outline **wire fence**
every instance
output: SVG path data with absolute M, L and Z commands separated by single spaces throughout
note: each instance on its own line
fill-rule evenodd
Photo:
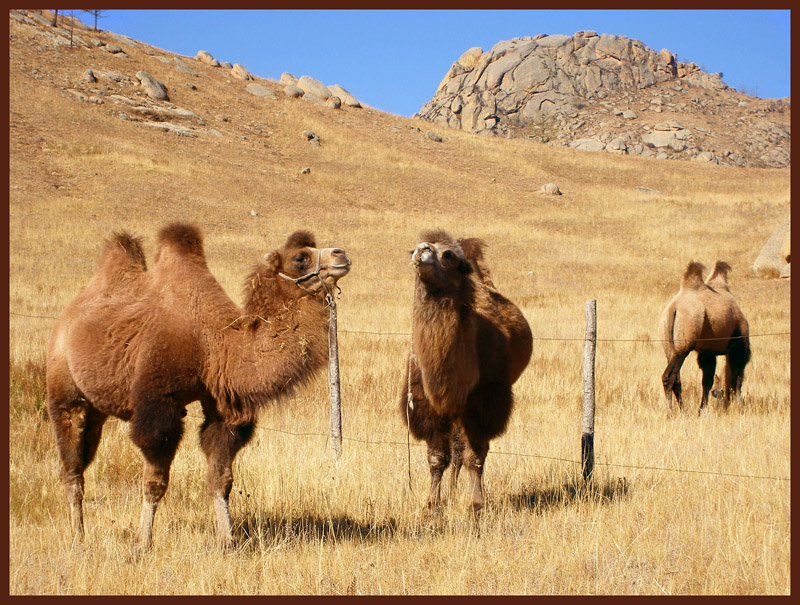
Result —
M 338 334 L 350 334 L 380 336 L 388 336 L 411 337 L 411 332 L 395 332 L 339 329 Z M 639 338 L 603 338 L 597 337 L 595 342 L 630 342 L 642 344 L 660 342 L 665 342 L 665 339 L 655 338 L 648 336 L 644 336 Z M 574 341 L 584 341 L 586 336 L 576 337 L 547 337 L 533 336 L 533 341 L 561 341 L 565 342 Z M 777 336 L 790 336 L 792 332 L 774 332 L 772 333 L 748 334 L 747 338 L 755 338 Z M 10 311 L 10 315 L 29 318 L 49 319 L 56 320 L 55 316 L 26 314 Z M 693 339 L 694 342 L 740 339 L 746 336 L 732 336 L 728 337 Z M 673 339 L 672 342 L 680 342 L 680 339 Z
M 685 469 L 606 462 L 596 462 L 595 465 L 650 471 L 658 471 L 718 476 L 732 478 L 740 478 L 789 482 L 791 478 L 785 477 L 755 475 L 698 469 Z M 534 458 L 566 463 L 581 467 L 581 461 L 560 457 L 529 453 L 514 452 L 499 450 L 491 450 L 494 455 L 510 456 L 524 458 Z M 293 436 L 302 437 L 323 437 L 327 439 L 331 436 L 326 433 L 289 431 L 281 429 L 259 425 L 255 425 L 254 429 Z M 342 436 L 343 441 L 348 441 L 364 445 L 382 445 L 407 447 L 408 443 L 404 441 L 381 440 Z M 428 447 L 423 443 L 412 443 L 410 446 L 419 448 Z M 203 419 L 199 416 L 187 415 L 192 418 Z
M 685 469 L 651 466 L 647 466 L 597 461 L 595 465 L 649 471 L 657 471 L 718 476 L 732 478 L 739 478 L 790 482 L 790 478 L 786 477 L 761 476 L 700 469 Z M 565 458 L 529 453 L 510 452 L 499 450 L 492 450 L 494 454 L 527 458 L 535 458 L 561 462 L 581 466 L 581 461 Z M 409 446 L 406 441 L 391 441 L 356 438 L 342 435 L 342 440 L 368 445 Z M 255 429 L 300 437 L 321 437 L 330 438 L 330 434 L 311 432 L 294 432 L 275 428 L 256 425 Z M 411 337 L 411 332 L 385 332 L 362 330 L 339 330 L 339 334 L 349 334 L 379 336 Z M 651 342 L 662 342 L 662 339 L 644 338 L 635 339 L 625 338 L 596 338 L 596 342 L 631 342 L 643 344 Z M 585 337 L 533 337 L 533 341 L 585 341 Z M 750 334 L 749 338 L 771 337 L 778 336 L 790 336 L 791 332 L 774 332 L 772 333 Z M 30 318 L 49 319 L 56 320 L 53 316 L 26 314 L 10 311 L 10 315 Z M 411 443 L 411 447 L 427 447 L 421 443 Z M 698 340 L 722 340 L 715 338 Z M 188 415 L 193 418 L 200 418 L 196 416 Z

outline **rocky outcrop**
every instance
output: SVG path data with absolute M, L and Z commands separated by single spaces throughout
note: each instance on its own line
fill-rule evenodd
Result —
M 416 117 L 450 127 L 483 134 L 532 138 L 541 142 L 589 150 L 667 158 L 698 159 L 713 163 L 778 167 L 790 165 L 789 101 L 752 99 L 727 87 L 720 74 L 705 74 L 696 64 L 679 62 L 674 54 L 666 49 L 656 52 L 637 40 L 583 30 L 573 35 L 542 35 L 499 42 L 486 53 L 477 47 L 469 49 L 454 63 L 441 82 L 433 99 L 424 105 Z M 675 129 L 676 118 L 688 115 L 703 118 Z M 727 132 L 736 132 L 729 137 L 720 137 L 720 122 Z

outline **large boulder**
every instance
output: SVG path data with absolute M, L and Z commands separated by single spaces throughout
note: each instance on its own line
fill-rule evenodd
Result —
M 304 75 L 300 77 L 295 85 L 300 88 L 306 93 L 311 93 L 315 95 L 323 101 L 332 96 L 333 96 L 331 90 L 319 81 L 309 76 Z
M 339 97 L 342 103 L 347 106 L 357 108 L 361 108 L 362 106 L 360 102 L 353 95 L 338 84 L 336 84 L 327 87 L 333 96 Z
M 790 236 L 790 216 L 782 224 L 777 227 L 765 244 L 753 265 L 752 269 L 757 276 L 764 278 L 778 278 L 788 263 L 786 258 L 789 253 L 789 245 L 787 242 Z
M 242 80 L 252 80 L 253 78 L 247 69 L 242 65 L 237 63 L 232 66 L 231 71 L 231 75 L 235 78 Z
M 143 71 L 138 71 L 136 76 L 140 81 L 143 89 L 149 97 L 155 100 L 169 100 L 164 84 L 160 82 L 148 73 Z

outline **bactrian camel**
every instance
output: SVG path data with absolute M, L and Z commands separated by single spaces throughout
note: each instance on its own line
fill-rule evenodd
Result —
M 490 440 L 504 433 L 513 407 L 512 386 L 527 366 L 532 352 L 532 335 L 528 324 L 518 307 L 496 290 L 483 258 L 484 241 L 473 238 L 456 240 L 443 230 L 421 233 L 422 241 L 413 252 L 412 261 L 416 275 L 411 347 L 400 402 L 401 417 L 415 438 L 426 441 L 431 479 L 428 509 L 437 509 L 441 503 L 441 482 L 444 471 L 452 464 L 451 497 L 462 465 L 468 469 L 472 487 L 472 510 L 479 513 L 484 506 L 483 472 Z
M 699 411 L 703 412 L 707 407 L 709 393 L 714 385 L 717 356 L 726 355 L 726 366 L 724 388 L 722 396 L 724 408 L 729 408 L 731 390 L 735 394 L 737 405 L 741 405 L 741 390 L 745 367 L 751 356 L 748 323 L 728 288 L 727 275 L 731 268 L 726 262 L 717 261 L 707 280 L 703 281 L 704 266 L 696 262 L 689 262 L 683 275 L 679 292 L 668 304 L 661 317 L 660 328 L 667 364 L 662 376 L 662 381 L 666 399 L 667 412 L 671 414 L 673 393 L 682 410 L 680 369 L 685 359 L 692 351 L 697 351 L 697 361 L 702 373 L 702 395 Z
M 244 281 L 244 305 L 240 307 L 231 300 L 207 268 L 201 232 L 197 226 L 178 222 L 166 226 L 158 233 L 158 245 L 152 269 L 148 271 L 140 240 L 126 233 L 116 233 L 107 241 L 89 285 L 72 300 L 53 327 L 47 361 L 47 406 L 52 419 L 61 460 L 61 472 L 75 537 L 83 540 L 84 528 L 82 509 L 85 470 L 95 456 L 104 422 L 111 416 L 130 422 L 130 437 L 144 456 L 142 513 L 133 551 L 137 557 L 151 545 L 154 514 L 168 486 L 170 466 L 182 435 L 186 405 L 199 399 L 205 419 L 200 429 L 200 443 L 208 462 L 207 483 L 216 510 L 218 539 L 226 549 L 234 545 L 228 506 L 234 456 L 250 439 L 258 410 L 288 393 L 327 362 L 328 315 L 325 296 L 350 269 L 350 262 L 342 248 L 317 248 L 311 232 L 295 231 L 282 246 L 267 254 Z

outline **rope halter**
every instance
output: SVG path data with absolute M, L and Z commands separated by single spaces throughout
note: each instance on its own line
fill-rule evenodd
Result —
M 304 291 L 313 296 L 319 291 L 313 291 L 305 287 L 302 283 L 314 277 L 318 279 L 325 293 L 325 298 L 332 301 L 333 297 L 324 281 L 319 275 L 321 271 L 330 267 L 341 269 L 342 265 L 321 265 L 321 250 L 317 250 L 317 257 L 315 270 L 297 278 L 293 278 L 279 271 L 278 275 L 282 278 L 295 284 Z M 340 292 L 342 290 L 337 286 Z

